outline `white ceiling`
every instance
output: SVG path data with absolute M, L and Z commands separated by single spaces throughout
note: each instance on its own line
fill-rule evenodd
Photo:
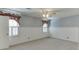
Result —
M 42 14 L 41 9 L 41 8 L 1 8 L 0 10 L 3 11 L 17 14 L 23 16 L 35 17 L 39 18 L 38 17 L 40 18 Z M 51 13 L 55 12 L 56 13 L 55 16 L 62 18 L 62 17 L 66 17 L 70 16 L 79 15 L 79 9 L 77 8 L 50 8 L 48 9 L 47 7 L 47 10 Z M 42 9 L 43 9 L 44 8 L 42 8 Z

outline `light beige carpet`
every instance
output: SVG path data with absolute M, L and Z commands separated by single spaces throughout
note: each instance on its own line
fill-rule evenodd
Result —
M 67 41 L 59 39 L 48 38 L 44 38 L 42 39 L 33 41 L 24 43 L 22 44 L 16 45 L 9 48 L 8 50 L 77 50 L 78 46 L 78 43 L 73 42 L 69 41 Z

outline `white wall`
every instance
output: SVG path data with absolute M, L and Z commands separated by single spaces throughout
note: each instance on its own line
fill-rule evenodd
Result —
M 77 42 L 79 42 L 79 16 L 72 16 L 70 17 L 64 18 L 55 20 L 53 23 L 53 20 L 51 26 L 50 30 L 51 36 L 55 38 L 66 40 Z
M 68 41 L 79 42 L 79 28 L 75 27 L 70 28 L 72 27 L 59 27 L 61 28 L 56 28 L 56 31 L 52 29 L 50 29 L 51 37 L 59 39 L 68 40 Z
M 20 28 L 19 35 L 16 37 L 11 37 L 10 44 L 11 42 L 11 46 L 12 45 L 16 44 L 30 41 L 35 40 L 49 36 L 48 35 L 48 33 L 43 33 L 42 30 L 42 21 L 40 19 L 36 18 L 34 18 L 23 16 L 20 22 L 21 24 L 20 23 Z
M 64 17 L 66 18 L 61 18 L 54 20 L 55 21 L 51 24 L 55 27 L 79 27 L 79 15 L 74 15 L 76 16 Z
M 9 42 L 8 29 L 8 17 L 2 16 L 0 16 L 0 49 L 7 48 L 9 47 Z

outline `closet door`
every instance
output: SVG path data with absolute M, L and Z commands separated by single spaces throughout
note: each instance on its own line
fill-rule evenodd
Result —
M 8 21 L 8 17 L 6 16 L 0 16 L 0 49 L 8 48 L 9 46 L 9 40 L 8 29 L 9 29 L 8 26 L 9 28 L 8 23 L 9 25 Z

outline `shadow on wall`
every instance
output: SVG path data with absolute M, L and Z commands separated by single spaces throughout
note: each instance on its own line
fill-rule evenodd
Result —
M 51 24 L 51 26 L 58 27 L 79 27 L 79 15 L 75 15 L 77 16 L 72 16 L 64 18 L 61 18 L 60 20 L 60 18 L 54 21 L 52 19 Z

